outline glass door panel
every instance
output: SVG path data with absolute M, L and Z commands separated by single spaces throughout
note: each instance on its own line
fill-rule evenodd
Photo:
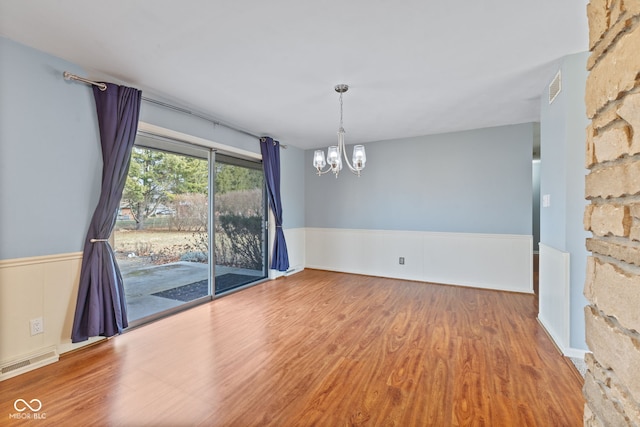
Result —
M 179 144 L 171 144 L 164 140 L 161 144 L 153 144 L 153 138 L 138 135 L 132 154 L 130 167 L 113 235 L 115 252 L 123 277 L 129 322 L 134 324 L 141 319 L 148 319 L 168 311 L 180 309 L 186 304 L 205 298 L 211 299 L 210 283 L 208 232 L 209 150 L 182 149 Z M 149 148 L 142 145 L 162 145 L 165 149 Z M 167 151 L 166 147 L 170 147 L 173 152 Z
M 246 285 L 266 277 L 266 208 L 262 167 L 260 163 L 243 160 L 216 154 L 215 198 L 214 233 L 216 262 L 215 271 L 215 293 L 220 294 Z

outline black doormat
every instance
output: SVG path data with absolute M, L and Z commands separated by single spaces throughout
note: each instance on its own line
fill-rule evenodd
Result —
M 215 281 L 215 288 L 217 293 L 238 287 L 260 279 L 260 276 L 245 275 L 243 274 L 228 273 L 220 276 L 216 276 Z
M 208 282 L 207 279 L 200 281 L 152 294 L 152 295 L 175 300 L 186 302 L 194 300 L 208 295 Z M 259 277 L 255 276 L 231 273 L 227 273 L 216 277 L 216 292 L 219 292 L 235 288 L 259 279 Z

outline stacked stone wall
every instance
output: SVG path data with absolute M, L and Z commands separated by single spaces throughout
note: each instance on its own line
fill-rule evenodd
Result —
M 589 44 L 591 53 L 588 63 L 589 74 L 586 89 L 586 110 L 591 122 L 587 129 L 586 152 L 586 166 L 589 170 L 585 185 L 586 198 L 591 202 L 585 209 L 584 228 L 593 234 L 587 241 L 587 248 L 591 253 L 589 258 L 584 292 L 590 304 L 585 308 L 586 324 L 586 340 L 591 352 L 586 358 L 588 368 L 583 391 L 586 400 L 584 422 L 585 426 L 640 426 L 640 0 L 591 0 L 587 7 L 589 22 Z

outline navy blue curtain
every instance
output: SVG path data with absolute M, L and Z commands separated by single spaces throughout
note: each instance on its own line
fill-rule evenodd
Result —
M 280 149 L 279 142 L 274 140 L 270 137 L 262 137 L 260 143 L 263 163 L 263 167 L 270 207 L 274 215 L 276 224 L 276 231 L 271 264 L 270 268 L 279 271 L 284 271 L 288 270 L 289 266 L 288 252 L 284 235 L 282 228 L 283 219 L 280 191 Z
M 85 239 L 83 257 L 77 301 L 72 333 L 72 342 L 84 341 L 93 336 L 112 336 L 122 332 L 128 325 L 122 277 L 112 249 L 107 240 L 111 234 L 116 221 L 120 201 L 128 173 L 131 153 L 137 130 L 141 97 L 140 90 L 108 83 L 107 90 L 102 91 L 97 87 L 93 86 L 101 140 L 103 163 L 101 194 Z

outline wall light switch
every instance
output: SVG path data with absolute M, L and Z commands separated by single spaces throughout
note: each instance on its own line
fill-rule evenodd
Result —
M 542 198 L 542 206 L 545 207 L 550 207 L 550 194 L 544 194 Z

